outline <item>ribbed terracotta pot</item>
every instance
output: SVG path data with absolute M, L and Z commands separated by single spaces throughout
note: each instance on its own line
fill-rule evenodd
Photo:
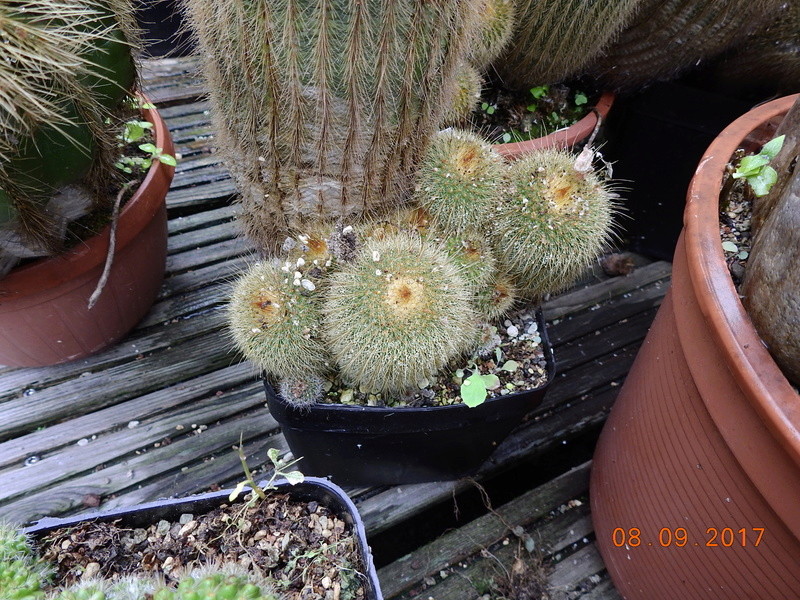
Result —
M 738 119 L 721 133 L 704 155 L 689 188 L 684 227 L 676 249 L 671 288 L 625 382 L 598 443 L 591 476 L 591 506 L 598 547 L 616 588 L 629 600 L 800 599 L 800 399 L 767 352 L 741 304 L 726 268 L 719 235 L 718 205 L 723 169 L 738 146 L 756 148 L 773 137 L 775 128 L 796 98 L 790 97 L 764 104 Z
M 143 182 L 121 210 L 116 231 L 116 249 L 108 280 L 95 306 L 90 311 L 87 304 L 103 272 L 110 238 L 110 227 L 67 252 L 35 261 L 13 270 L 0 280 L 0 364 L 8 366 L 46 366 L 81 358 L 101 350 L 127 334 L 149 310 L 160 288 L 164 276 L 167 241 L 167 218 L 165 197 L 174 173 L 174 168 L 155 160 Z M 154 109 L 144 111 L 144 118 L 154 123 L 155 144 L 168 154 L 174 154 L 174 148 L 166 125 Z
M 548 148 L 569 149 L 589 138 L 598 123 L 598 114 L 603 123 L 607 118 L 615 98 L 614 92 L 603 92 L 593 110 L 587 114 L 581 119 L 566 129 L 560 130 L 539 138 L 518 142 L 495 144 L 493 148 L 508 160 L 515 160 L 524 155 L 534 151 Z

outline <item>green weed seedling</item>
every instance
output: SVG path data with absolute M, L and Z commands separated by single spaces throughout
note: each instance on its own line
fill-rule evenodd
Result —
M 279 449 L 271 448 L 266 452 L 273 465 L 273 471 L 269 478 L 263 485 L 259 485 L 254 479 L 251 471 L 246 461 L 241 436 L 238 448 L 238 453 L 245 476 L 244 480 L 238 483 L 229 496 L 229 501 L 233 502 L 248 485 L 252 489 L 253 493 L 246 505 L 254 504 L 257 499 L 264 500 L 266 496 L 266 490 L 275 489 L 274 481 L 283 476 L 292 486 L 304 481 L 305 477 L 300 471 L 296 470 L 289 471 L 290 468 L 298 463 L 300 459 L 286 461 L 280 458 Z
M 777 172 L 768 164 L 778 153 L 781 149 L 786 135 L 781 135 L 766 143 L 758 154 L 743 157 L 732 175 L 734 179 L 745 178 L 756 197 L 766 196 L 777 180 Z

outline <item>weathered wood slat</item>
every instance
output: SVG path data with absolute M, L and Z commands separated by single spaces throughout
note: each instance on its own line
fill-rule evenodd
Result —
M 0 427 L 0 441 L 30 432 L 36 428 L 114 405 L 136 396 L 159 389 L 177 381 L 189 379 L 211 370 L 228 366 L 235 360 L 229 349 L 229 340 L 222 332 L 217 331 L 194 339 L 177 350 L 171 346 L 145 356 L 139 360 L 118 364 L 97 373 L 92 373 L 37 392 L 35 399 L 30 397 L 8 400 L 0 406 L 4 417 Z M 36 407 L 35 412 L 30 409 L 34 402 Z
M 226 179 L 195 187 L 189 187 L 172 190 L 167 196 L 167 205 L 168 209 L 181 209 L 201 207 L 210 202 L 222 200 L 229 200 L 236 195 L 236 189 L 231 179 Z
M 235 218 L 240 213 L 240 209 L 236 204 L 215 209 L 208 210 L 195 214 L 173 218 L 168 221 L 168 229 L 170 236 L 215 224 L 225 222 Z
M 407 590 L 419 581 L 463 560 L 482 548 L 488 548 L 510 534 L 509 527 L 525 526 L 546 516 L 553 507 L 586 492 L 588 488 L 588 465 L 582 465 L 515 499 L 490 513 L 440 537 L 427 545 L 379 570 L 382 590 L 387 598 L 391 598 Z
M 138 397 L 121 405 L 93 412 L 10 440 L 0 444 L 0 467 L 5 468 L 12 466 L 20 467 L 28 456 L 44 456 L 77 441 L 85 436 L 125 427 L 131 421 L 167 413 L 173 408 L 196 398 L 200 398 L 245 385 L 254 385 L 255 374 L 252 366 L 242 363 L 210 372 L 193 379 L 172 385 Z
M 193 271 L 172 276 L 166 279 L 159 294 L 159 299 L 168 298 L 180 294 L 200 289 L 212 282 L 229 279 L 234 275 L 241 272 L 249 265 L 253 263 L 255 259 L 249 255 L 235 257 L 224 262 L 195 269 Z
M 51 489 L 35 492 L 3 508 L 4 517 L 16 523 L 46 515 L 61 514 L 81 507 L 87 495 L 105 496 L 118 493 L 153 479 L 167 476 L 189 464 L 202 460 L 212 454 L 231 451 L 231 438 L 238 440 L 240 435 L 245 439 L 249 439 L 271 428 L 268 415 L 260 411 L 256 413 L 241 415 L 221 427 L 211 426 L 196 437 L 192 434 L 173 442 L 163 452 L 149 452 L 132 456 L 102 470 L 74 478 L 59 485 L 57 494 Z
M 253 252 L 254 246 L 241 238 L 232 238 L 198 248 L 169 255 L 167 259 L 167 267 L 170 273 L 177 274 L 192 269 L 238 257 Z

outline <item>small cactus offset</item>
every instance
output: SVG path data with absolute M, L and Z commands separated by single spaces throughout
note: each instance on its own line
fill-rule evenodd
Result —
M 404 202 L 418 163 L 454 92 L 457 70 L 468 51 L 477 20 L 478 0 L 356 2 L 349 0 L 280 0 L 273 2 L 185 0 L 205 59 L 204 73 L 210 89 L 219 147 L 239 188 L 244 211 L 242 222 L 246 233 L 264 249 L 275 252 L 289 227 L 301 228 L 308 221 L 359 215 Z
M 213 574 L 200 577 L 184 577 L 179 583 L 176 589 L 165 588 L 158 591 L 153 595 L 153 600 L 278 600 L 278 597 L 271 593 L 265 591 L 259 586 L 251 582 L 246 578 L 241 576 L 218 574 Z
M 228 309 L 229 324 L 236 346 L 259 368 L 276 377 L 296 377 L 323 373 L 330 369 L 328 356 L 321 338 L 318 300 L 314 293 L 314 284 L 286 261 L 282 266 L 269 262 L 258 262 L 238 279 L 234 287 Z
M 563 290 L 575 281 L 609 241 L 613 214 L 612 192 L 591 168 L 576 167 L 576 158 L 568 152 L 550 149 L 533 153 L 510 165 L 508 172 L 509 186 L 495 215 L 494 226 L 496 256 L 501 260 L 501 268 L 507 270 L 517 283 L 523 296 L 539 300 L 546 294 Z
M 4 600 L 40 600 L 44 598 L 43 586 L 49 578 L 51 570 L 48 565 L 36 558 L 25 535 L 9 525 L 0 523 L 0 597 Z
M 481 233 L 476 230 L 467 230 L 460 234 L 439 234 L 435 231 L 428 232 L 426 238 L 430 241 L 441 246 L 447 253 L 451 260 L 458 269 L 472 294 L 475 295 L 488 286 L 496 271 L 496 260 L 489 240 Z
M 492 149 L 491 145 L 479 136 L 470 132 L 458 130 L 445 130 L 435 136 L 419 170 L 417 191 L 415 197 L 420 206 L 433 216 L 435 224 L 445 231 L 459 233 L 469 228 L 483 229 L 496 203 L 500 190 L 504 165 L 502 157 Z
M 332 275 L 323 310 L 326 334 L 331 352 L 345 381 L 379 392 L 405 392 L 436 372 L 451 359 L 467 349 L 474 338 L 475 314 L 471 306 L 468 286 L 444 250 L 413 235 L 401 233 L 381 239 L 368 241 L 361 250 L 355 262 Z
M 475 299 L 475 305 L 480 315 L 488 321 L 493 322 L 512 310 L 518 298 L 519 293 L 512 277 L 499 270 L 495 270 L 486 285 L 479 290 Z
M 320 376 L 313 374 L 300 377 L 284 377 L 280 380 L 279 387 L 280 396 L 289 403 L 299 407 L 307 407 L 317 402 L 323 397 L 325 390 L 325 382 Z
M 470 61 L 477 69 L 482 70 L 495 60 L 505 49 L 512 37 L 516 23 L 518 0 L 483 0 L 478 12 L 479 16 L 476 35 L 471 45 Z
M 0 135 L 0 276 L 15 265 L 19 259 L 53 254 L 61 248 L 67 223 L 100 206 L 111 205 L 107 189 L 119 176 L 114 166 L 117 149 L 115 112 L 128 109 L 120 104 L 135 83 L 135 71 L 130 45 L 135 39 L 128 0 L 31 0 L 3 4 L 0 9 L 0 122 L 3 126 Z
M 616 37 L 622 29 L 631 19 L 642 0 L 610 0 L 591 2 L 580 0 L 567 2 L 552 0 L 518 0 L 515 31 L 506 49 L 493 64 L 504 84 L 512 89 L 525 90 L 533 86 L 556 83 L 581 74 L 584 70 Z
M 472 112 L 478 103 L 483 85 L 483 79 L 477 69 L 467 62 L 463 62 L 459 68 L 456 78 L 456 90 L 449 108 L 443 118 L 443 126 L 455 126 L 467 122 Z
M 668 80 L 695 66 L 720 54 L 746 37 L 747 33 L 763 26 L 782 4 L 783 0 L 643 0 L 634 18 L 615 43 L 611 45 L 588 71 L 607 85 L 620 90 L 634 90 L 652 81 Z

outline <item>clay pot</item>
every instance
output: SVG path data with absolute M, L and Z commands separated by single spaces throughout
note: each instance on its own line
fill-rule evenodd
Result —
M 607 118 L 615 97 L 612 92 L 604 92 L 594 108 L 596 112 L 592 111 L 568 128 L 560 130 L 539 138 L 518 142 L 495 144 L 493 148 L 508 160 L 514 160 L 533 151 L 548 148 L 570 149 L 577 144 L 587 140 L 594 130 L 597 124 L 599 114 L 604 123 Z
M 592 514 L 599 549 L 616 588 L 624 598 L 634 600 L 687 599 L 758 599 L 797 598 L 800 593 L 800 397 L 784 377 L 762 343 L 739 300 L 724 261 L 718 229 L 719 192 L 724 167 L 737 147 L 758 147 L 774 135 L 775 128 L 796 98 L 788 97 L 765 104 L 739 118 L 718 136 L 703 156 L 689 188 L 683 229 L 674 257 L 672 286 L 638 355 L 602 433 L 595 453 L 590 490 Z
M 64 253 L 32 262 L 13 270 L 0 280 L 0 364 L 10 366 L 46 366 L 81 358 L 101 350 L 127 334 L 149 310 L 161 286 L 165 268 L 167 240 L 167 219 L 165 197 L 174 173 L 173 168 L 155 160 L 143 182 L 121 210 L 116 231 L 116 248 L 109 278 L 95 306 L 90 311 L 86 305 L 103 272 L 110 238 L 110 225 L 97 235 Z M 167 126 L 155 110 L 144 110 L 144 118 L 154 123 L 155 144 L 169 154 L 175 154 Z

